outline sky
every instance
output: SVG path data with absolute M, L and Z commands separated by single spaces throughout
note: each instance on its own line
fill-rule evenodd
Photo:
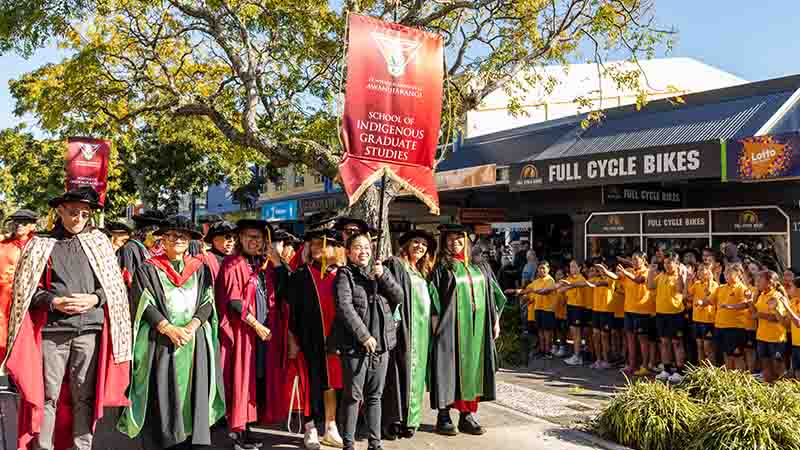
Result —
M 797 0 L 764 0 L 755 2 L 744 0 L 655 0 L 658 22 L 663 26 L 675 27 L 679 34 L 674 50 L 668 56 L 694 58 L 750 81 L 762 80 L 800 73 L 800 59 L 797 54 L 800 43 L 796 31 L 796 24 L 800 22 L 800 10 L 797 6 Z M 14 101 L 9 92 L 8 82 L 48 62 L 58 62 L 65 56 L 65 52 L 54 48 L 45 48 L 26 60 L 14 55 L 0 56 L 0 129 L 14 126 L 24 120 L 29 124 L 36 122 L 32 117 L 20 118 L 13 116 Z

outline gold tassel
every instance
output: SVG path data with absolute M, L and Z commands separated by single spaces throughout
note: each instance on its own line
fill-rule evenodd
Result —
M 463 232 L 463 233 L 465 241 L 464 253 L 464 257 L 465 265 L 468 266 L 469 264 L 469 255 L 467 245 L 468 247 L 469 240 L 467 235 L 467 231 Z
M 55 225 L 55 211 L 54 209 L 50 209 L 48 213 L 47 220 L 47 229 L 48 231 L 52 231 Z
M 327 236 L 323 236 L 323 246 L 322 250 L 321 271 L 321 278 L 324 278 L 326 274 L 327 266 L 327 256 L 326 252 L 327 242 Z
M 263 263 L 261 268 L 262 270 L 266 270 L 269 262 L 270 260 L 270 254 L 272 250 L 271 243 L 271 232 L 269 226 L 265 229 L 267 237 L 266 242 L 266 255 L 264 263 Z

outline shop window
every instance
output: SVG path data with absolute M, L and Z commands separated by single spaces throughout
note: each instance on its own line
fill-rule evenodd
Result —
M 788 267 L 788 247 L 785 235 L 746 236 L 736 235 L 727 236 L 723 235 L 715 235 L 713 239 L 713 248 L 721 254 L 725 260 L 735 256 L 742 262 L 753 260 L 764 265 L 770 270 L 781 272 Z
M 280 192 L 286 190 L 286 168 L 277 168 L 277 174 L 273 180 L 275 191 Z
M 313 181 L 314 185 L 319 185 L 323 184 L 323 176 L 318 173 L 314 173 L 313 177 Z
M 303 168 L 295 167 L 294 172 L 294 184 L 293 184 L 295 188 L 300 188 L 304 187 L 305 183 L 305 169 Z
M 626 237 L 591 237 L 587 238 L 589 259 L 597 257 L 602 257 L 609 264 L 614 264 L 619 257 L 629 257 L 631 254 L 640 250 L 640 238 L 637 236 L 630 236 Z

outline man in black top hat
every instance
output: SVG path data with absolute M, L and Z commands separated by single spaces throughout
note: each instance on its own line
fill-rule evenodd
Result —
M 56 420 L 56 407 L 67 373 L 72 406 L 71 431 L 74 449 L 88 450 L 92 448 L 94 426 L 103 413 L 103 406 L 119 406 L 124 399 L 132 344 L 129 312 L 126 292 L 109 239 L 88 224 L 93 212 L 101 207 L 98 194 L 90 187 L 82 186 L 51 200 L 48 204 L 57 211 L 58 221 L 49 238 L 34 237 L 25 248 L 18 263 L 14 284 L 14 301 L 9 329 L 7 370 L 22 393 L 43 392 L 43 405 L 38 398 L 23 398 L 23 402 L 35 405 L 32 417 L 23 417 L 21 422 L 31 427 L 21 434 L 34 436 L 34 449 L 52 449 Z M 123 378 L 113 378 L 121 373 L 125 374 Z

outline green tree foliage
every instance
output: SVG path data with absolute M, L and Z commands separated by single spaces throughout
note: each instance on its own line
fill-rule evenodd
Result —
M 302 0 L 69 0 L 77 6 L 64 15 L 56 8 L 63 0 L 15 0 L 9 8 L 20 7 L 26 14 L 0 20 L 1 48 L 25 50 L 43 42 L 43 35 L 52 35 L 62 47 L 72 50 L 74 55 L 58 64 L 44 66 L 11 83 L 18 113 L 34 113 L 45 130 L 59 132 L 78 127 L 113 136 L 127 136 L 132 128 L 150 125 L 168 140 L 174 132 L 196 135 L 195 128 L 213 127 L 214 133 L 205 148 L 239 154 L 254 150 L 276 167 L 297 163 L 335 179 L 342 152 L 337 135 L 337 116 L 343 91 L 345 25 L 348 13 L 363 14 L 442 34 L 445 40 L 445 93 L 442 114 L 442 144 L 449 141 L 454 130 L 462 125 L 466 112 L 478 106 L 488 94 L 500 88 L 511 94 L 509 106 L 518 112 L 520 89 L 541 86 L 552 89 L 556 81 L 539 69 L 546 65 L 585 60 L 599 63 L 599 70 L 622 86 L 639 90 L 642 78 L 636 66 L 605 64 L 608 57 L 635 59 L 653 56 L 671 33 L 656 28 L 651 0 L 454 0 L 450 1 Z M 355 212 L 374 222 L 375 192 L 370 192 Z

